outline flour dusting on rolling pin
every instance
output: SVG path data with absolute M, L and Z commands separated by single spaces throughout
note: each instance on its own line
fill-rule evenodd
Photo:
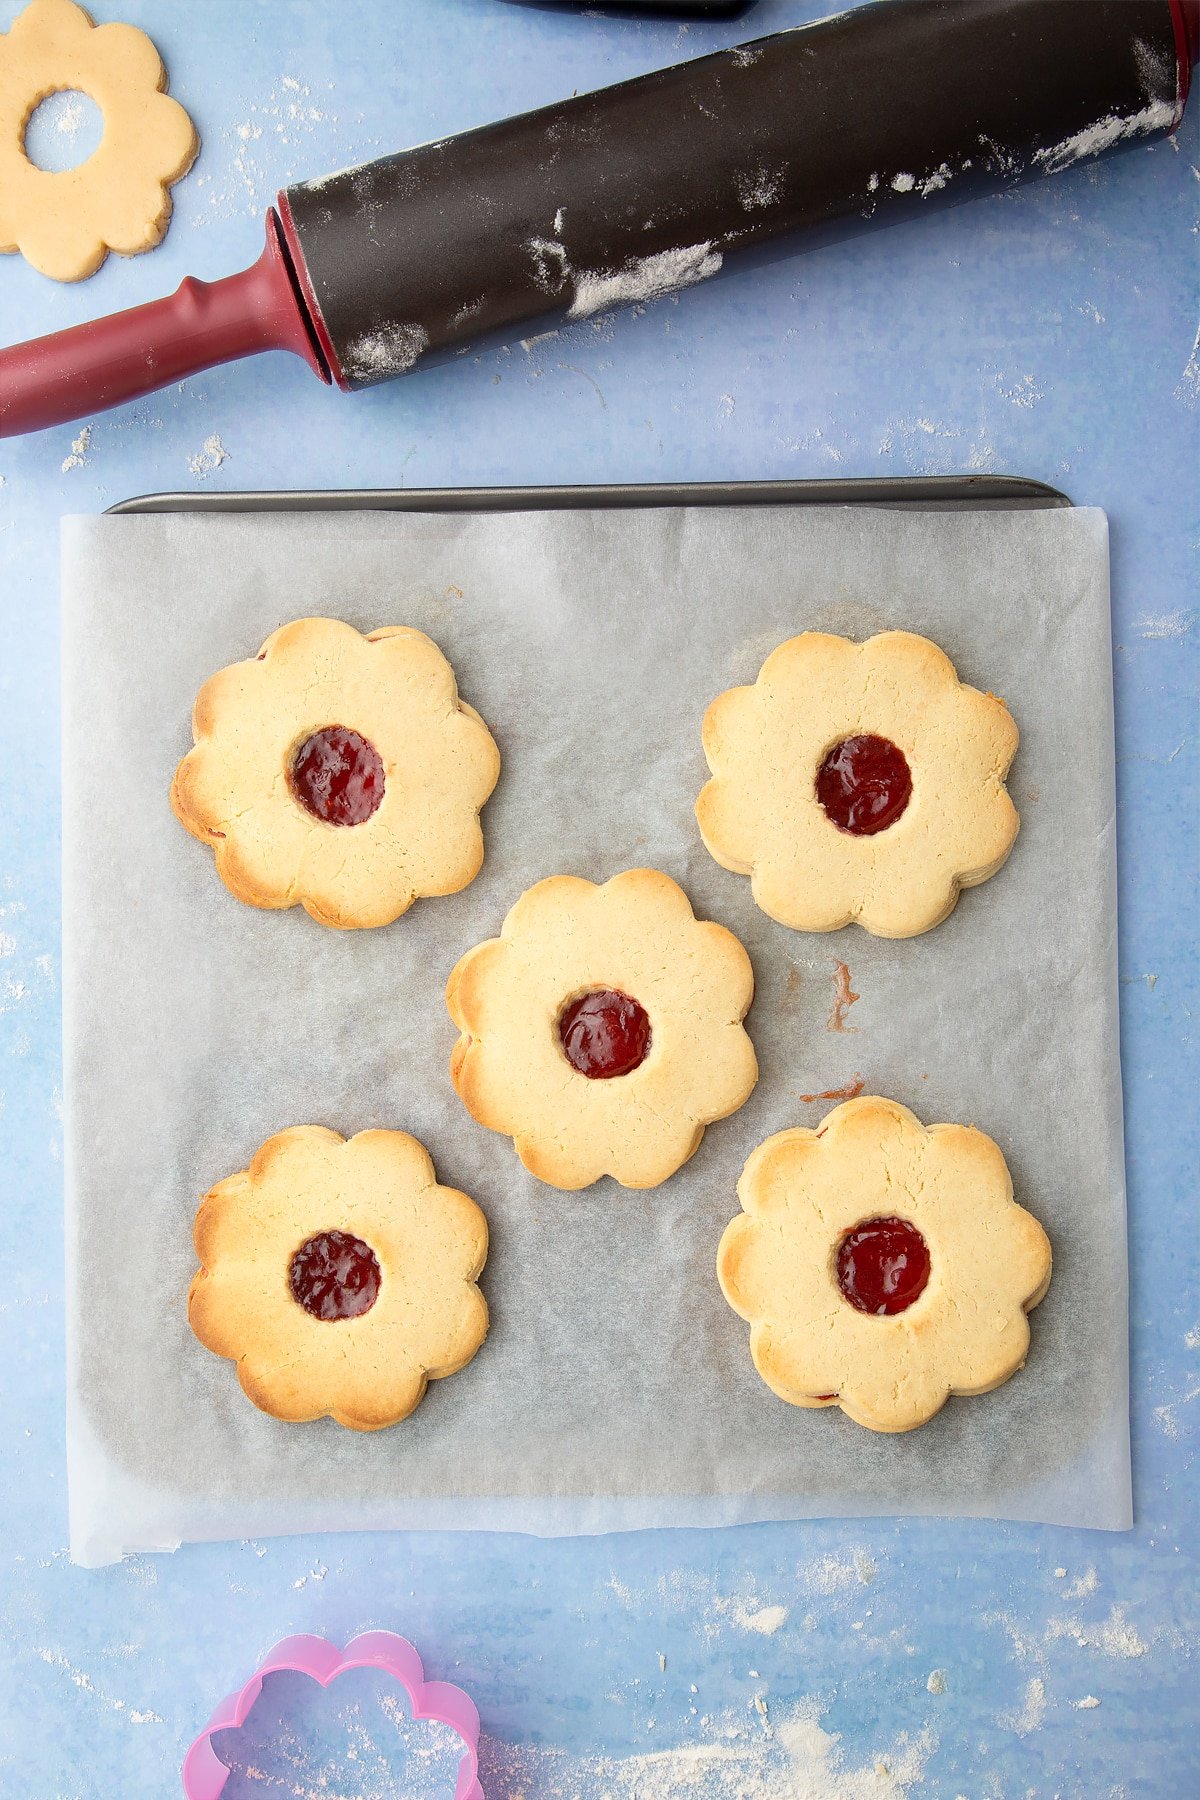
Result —
M 976 192 L 1063 170 L 1081 159 L 1173 129 L 1179 123 L 1200 41 L 1199 0 L 923 0 L 877 0 L 874 4 L 285 189 L 267 219 L 267 248 L 254 268 L 212 284 L 188 279 L 173 297 L 0 353 L 0 436 L 34 430 L 120 403 L 221 362 L 274 347 L 299 353 L 323 380 L 358 389 L 458 353 L 478 341 L 519 335 L 532 320 L 569 321 L 694 285 L 719 273 L 735 252 L 782 234 L 895 219 Z

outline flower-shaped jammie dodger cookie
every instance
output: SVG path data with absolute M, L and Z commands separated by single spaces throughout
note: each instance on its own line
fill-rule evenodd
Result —
M 999 1386 L 1024 1364 L 1029 1344 L 1028 1311 L 1045 1296 L 1051 1277 L 1051 1246 L 1039 1221 L 1015 1202 L 1009 1172 L 997 1144 L 975 1128 L 942 1123 L 926 1129 L 908 1109 L 889 1099 L 863 1096 L 836 1107 L 818 1129 L 796 1128 L 771 1136 L 750 1155 L 737 1187 L 744 1211 L 725 1228 L 716 1267 L 726 1301 L 751 1325 L 751 1352 L 757 1372 L 779 1397 L 802 1408 L 837 1405 L 859 1424 L 881 1432 L 904 1432 L 927 1422 L 952 1394 L 977 1395 Z
M 499 751 L 479 715 L 459 699 L 453 668 L 433 642 L 418 630 L 388 626 L 365 637 L 344 622 L 318 618 L 295 621 L 271 634 L 257 657 L 222 669 L 202 687 L 192 715 L 195 746 L 180 762 L 171 789 L 171 804 L 186 829 L 214 848 L 219 875 L 235 897 L 261 908 L 284 908 L 299 904 L 320 923 L 344 928 L 386 925 L 406 911 L 416 897 L 455 893 L 469 884 L 484 861 L 479 812 L 499 778 Z
M 286 1421 L 308 1421 L 327 1415 L 355 1430 L 374 1430 L 397 1423 L 418 1406 L 429 1380 L 453 1375 L 474 1357 L 488 1330 L 487 1306 L 475 1283 L 486 1258 L 488 1236 L 485 1215 L 468 1195 L 438 1185 L 431 1159 L 418 1141 L 401 1131 L 371 1130 L 347 1140 L 332 1130 L 308 1125 L 283 1131 L 263 1144 L 247 1168 L 213 1187 L 195 1217 L 195 1245 L 201 1265 L 189 1293 L 189 1321 L 206 1348 L 236 1362 L 240 1385 L 258 1408 Z
M 598 885 L 570 876 L 550 877 L 527 891 L 510 910 L 499 937 L 480 944 L 460 959 L 447 984 L 447 1005 L 461 1033 L 450 1063 L 454 1085 L 475 1120 L 513 1138 L 520 1159 L 539 1179 L 562 1189 L 581 1189 L 608 1173 L 627 1188 L 653 1188 L 674 1173 L 698 1149 L 706 1124 L 731 1114 L 745 1102 L 757 1080 L 756 1054 L 742 1024 L 753 995 L 753 970 L 741 944 L 725 927 L 696 919 L 685 893 L 665 873 L 639 868 Z
M 200 145 L 191 120 L 179 103 L 165 94 L 166 73 L 154 45 L 142 31 L 120 22 L 94 26 L 88 14 L 71 0 L 33 0 L 0 38 L 0 251 L 19 251 L 38 271 L 60 281 L 75 281 L 94 273 L 110 250 L 132 256 L 160 243 L 172 215 L 169 187 L 189 170 Z M 40 101 L 63 90 L 80 90 L 94 100 L 104 116 L 103 138 L 95 152 L 74 169 L 53 172 L 37 168 L 25 154 L 25 130 Z
M 906 632 L 885 632 L 860 644 L 822 633 L 805 633 L 779 646 L 766 660 L 754 685 L 727 690 L 705 714 L 702 743 L 713 776 L 700 793 L 695 810 L 705 846 L 722 866 L 751 876 L 754 900 L 770 916 L 794 929 L 830 932 L 854 920 L 876 935 L 899 938 L 918 934 L 940 923 L 954 907 L 961 889 L 985 881 L 1004 864 L 1017 834 L 1019 818 L 1003 782 L 1019 742 L 1016 725 L 1001 700 L 960 683 L 950 659 L 931 641 Z

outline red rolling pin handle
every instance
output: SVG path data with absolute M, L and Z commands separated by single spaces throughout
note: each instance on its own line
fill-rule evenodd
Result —
M 331 377 L 309 333 L 288 265 L 276 213 L 268 213 L 266 246 L 258 262 L 240 273 L 209 283 L 188 276 L 173 295 L 0 352 L 0 436 L 15 435 L 65 423 L 152 392 L 212 366 L 270 349 L 286 349 L 302 356 L 326 383 Z

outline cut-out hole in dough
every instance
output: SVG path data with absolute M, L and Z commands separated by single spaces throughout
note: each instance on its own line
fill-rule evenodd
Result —
M 41 101 L 28 120 L 24 134 L 24 152 L 37 169 L 55 173 L 74 169 L 89 159 L 99 146 L 104 132 L 104 115 L 90 96 L 79 90 L 69 89 L 53 93 Z

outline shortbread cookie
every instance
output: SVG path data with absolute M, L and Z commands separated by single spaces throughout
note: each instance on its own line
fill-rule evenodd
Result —
M 416 897 L 457 893 L 478 874 L 484 855 L 479 813 L 499 778 L 499 751 L 479 715 L 459 698 L 453 669 L 437 646 L 420 631 L 387 627 L 365 636 L 336 619 L 299 619 L 271 634 L 257 657 L 221 670 L 202 687 L 193 714 L 194 747 L 178 765 L 170 803 L 184 827 L 215 850 L 218 873 L 236 898 L 262 908 L 302 906 L 319 923 L 342 928 L 384 926 L 405 912 Z
M 512 1137 L 521 1161 L 540 1179 L 561 1189 L 582 1189 L 608 1173 L 626 1188 L 650 1188 L 664 1181 L 696 1152 L 707 1124 L 731 1114 L 746 1101 L 758 1078 L 754 1050 L 742 1024 L 753 995 L 752 965 L 739 940 L 718 924 L 697 921 L 686 895 L 667 875 L 641 868 L 621 874 L 601 886 L 566 875 L 544 880 L 526 892 L 509 911 L 500 937 L 480 944 L 461 958 L 447 985 L 447 1006 L 461 1033 L 450 1064 L 455 1087 L 476 1121 Z
M 193 1332 L 209 1350 L 236 1362 L 240 1385 L 256 1406 L 282 1420 L 307 1422 L 328 1414 L 345 1427 L 366 1431 L 393 1425 L 415 1410 L 429 1381 L 457 1373 L 472 1359 L 488 1332 L 488 1309 L 476 1282 L 486 1259 L 488 1235 L 484 1214 L 468 1195 L 438 1185 L 432 1161 L 420 1143 L 402 1131 L 370 1130 L 348 1139 L 320 1126 L 288 1128 L 265 1142 L 245 1169 L 216 1185 L 201 1203 L 195 1222 L 195 1245 L 202 1267 L 191 1283 L 188 1310 Z
M 770 917 L 801 931 L 833 931 L 855 921 L 877 936 L 901 938 L 927 931 L 951 913 L 961 889 L 981 883 L 997 872 L 1011 852 L 1020 821 L 1003 782 L 1019 742 L 1017 728 L 1003 701 L 961 683 L 949 658 L 927 638 L 889 631 L 861 643 L 810 631 L 783 643 L 767 658 L 753 686 L 730 689 L 710 704 L 703 723 L 703 746 L 713 777 L 699 794 L 695 812 L 705 845 L 722 867 L 751 876 L 754 900 Z
M 183 107 L 165 93 L 167 75 L 152 41 L 138 28 L 114 21 L 95 26 L 89 14 L 71 0 L 33 0 L 0 35 L 0 252 L 20 252 L 33 267 L 57 281 L 73 282 L 93 274 L 111 250 L 134 256 L 160 243 L 171 217 L 170 186 L 188 172 L 200 146 L 193 124 Z M 25 130 L 39 103 L 53 93 L 74 90 L 88 94 L 103 114 L 103 134 L 97 149 L 76 167 L 54 172 L 36 167 L 25 152 Z
M 725 1299 L 751 1325 L 750 1350 L 761 1379 L 781 1398 L 799 1407 L 838 1406 L 857 1423 L 880 1432 L 906 1432 L 930 1420 L 951 1394 L 978 1395 L 999 1386 L 1024 1365 L 1031 1337 L 1026 1314 L 1043 1299 L 1051 1279 L 1051 1247 L 1041 1224 L 1014 1200 L 1010 1174 L 997 1144 L 975 1128 L 941 1123 L 926 1129 L 908 1109 L 893 1100 L 862 1096 L 836 1107 L 818 1129 L 790 1129 L 770 1137 L 749 1156 L 737 1188 L 744 1211 L 725 1228 L 716 1268 Z

